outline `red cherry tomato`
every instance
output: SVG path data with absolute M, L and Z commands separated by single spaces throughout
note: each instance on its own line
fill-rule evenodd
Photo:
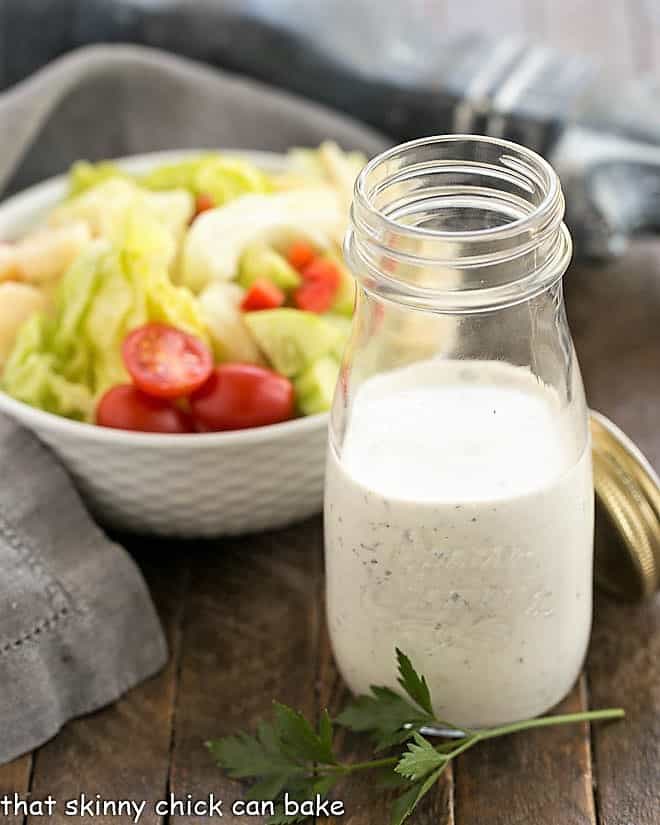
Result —
M 143 393 L 132 385 L 126 384 L 114 386 L 103 395 L 98 404 L 96 414 L 96 423 L 101 426 L 134 431 L 158 433 L 193 433 L 192 421 L 184 411 L 164 400 L 152 397 Z
M 302 269 L 301 275 L 306 282 L 322 283 L 336 292 L 341 284 L 341 273 L 337 265 L 329 259 L 318 257 Z
M 294 303 L 300 309 L 320 313 L 328 311 L 332 306 L 341 282 L 341 274 L 338 268 L 332 261 L 322 258 L 316 258 L 302 270 L 303 284 L 293 292 Z
M 174 327 L 159 323 L 150 323 L 133 330 L 125 339 L 122 350 L 123 358 L 127 369 L 137 387 L 144 392 L 157 398 L 175 398 L 184 396 L 195 390 L 205 382 L 211 373 L 213 366 L 213 358 L 207 346 L 199 339 Z
M 207 383 L 190 397 L 190 410 L 199 430 L 206 431 L 235 430 L 268 425 L 284 421 L 294 417 L 294 392 L 292 383 L 285 377 L 274 372 L 251 364 L 227 363 L 215 368 Z
M 311 245 L 303 241 L 297 241 L 290 246 L 287 252 L 287 258 L 292 267 L 301 271 L 315 259 L 316 253 Z
M 277 308 L 283 305 L 286 297 L 283 291 L 276 285 L 266 279 L 257 279 L 248 290 L 241 304 L 241 308 L 244 312 Z
M 320 314 L 324 313 L 330 309 L 334 301 L 335 293 L 326 284 L 310 282 L 303 284 L 294 291 L 293 298 L 295 305 L 299 309 Z

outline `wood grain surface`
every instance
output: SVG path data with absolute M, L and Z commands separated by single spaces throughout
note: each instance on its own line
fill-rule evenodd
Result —
M 153 802 L 168 797 L 206 799 L 211 791 L 228 802 L 244 793 L 239 785 L 222 778 L 204 746 L 205 740 L 253 725 L 276 697 L 314 716 L 324 707 L 336 712 L 347 695 L 333 663 L 323 612 L 322 530 L 319 518 L 276 534 L 199 544 L 128 541 L 129 548 L 142 563 L 170 640 L 171 655 L 167 669 L 108 709 L 72 723 L 37 752 L 0 768 L 0 795 L 16 792 L 38 798 L 50 793 L 62 800 L 84 793 L 151 802 L 141 822 L 186 825 L 206 820 L 198 816 L 154 814 Z M 623 704 L 629 714 L 625 722 L 530 732 L 488 743 L 461 757 L 410 819 L 411 825 L 660 825 L 660 600 L 630 606 L 602 596 L 597 597 L 593 636 L 585 674 L 561 706 L 562 711 Z M 660 242 L 636 242 L 625 256 L 611 264 L 571 266 L 565 282 L 568 313 L 591 405 L 608 415 L 639 443 L 656 467 L 660 466 Z M 480 27 L 495 34 L 519 33 L 602 58 L 621 75 L 660 70 L 660 6 L 652 0 L 580 0 L 558 3 L 553 0 L 430 0 L 426 5 L 437 29 L 466 32 Z M 388 797 L 365 778 L 338 789 L 346 805 L 345 825 L 370 825 L 387 822 Z M 365 754 L 365 743 L 346 736 L 340 745 L 348 758 Z M 131 821 L 126 817 L 88 820 L 96 825 Z M 38 818 L 24 824 L 20 817 L 2 821 L 12 825 L 38 825 Z M 56 816 L 53 823 L 77 821 Z M 223 822 L 236 822 L 226 810 Z
M 48 822 L 53 825 L 69 825 L 73 822 L 89 821 L 95 825 L 107 825 L 121 821 L 130 822 L 130 817 L 115 818 L 109 815 L 82 820 L 64 816 L 65 801 L 78 798 L 83 792 L 88 798 L 100 794 L 106 800 L 149 800 L 163 795 L 168 783 L 174 700 L 180 644 L 180 630 L 186 582 L 185 561 L 178 549 L 163 542 L 156 558 L 143 552 L 143 568 L 165 628 L 170 649 L 169 663 L 161 674 L 128 693 L 122 700 L 96 714 L 76 720 L 36 753 L 31 785 L 32 797 L 38 799 L 51 793 L 59 802 L 58 810 Z M 144 825 L 152 825 L 159 820 L 147 809 L 140 821 Z M 27 825 L 43 825 L 44 819 L 29 816 Z

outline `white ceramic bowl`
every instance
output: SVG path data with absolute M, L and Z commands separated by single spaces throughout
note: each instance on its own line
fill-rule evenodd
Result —
M 103 428 L 71 421 L 31 407 L 0 392 L 0 410 L 35 432 L 61 458 L 93 513 L 106 525 L 130 531 L 180 537 L 204 537 L 251 532 L 283 526 L 321 511 L 328 415 L 316 415 L 276 425 L 235 432 L 185 435 L 144 434 Z M 66 182 L 62 176 L 30 188 L 0 204 L 0 239 L 13 239 L 27 230 L 65 194 Z M 137 156 L 119 161 L 125 168 L 138 171 L 194 153 L 178 151 Z M 283 168 L 283 157 L 266 153 L 241 153 L 266 169 Z

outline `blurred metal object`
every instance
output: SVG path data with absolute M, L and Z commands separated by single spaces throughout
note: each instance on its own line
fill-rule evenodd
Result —
M 542 152 L 559 171 L 566 194 L 568 220 L 579 255 L 605 257 L 622 252 L 630 236 L 660 229 L 660 91 L 650 83 L 625 83 L 604 73 L 593 62 L 578 56 L 572 57 L 513 38 L 496 40 L 477 35 L 455 39 L 447 38 L 440 15 L 436 19 L 425 0 L 412 0 L 384 6 L 381 0 L 335 0 L 321 4 L 298 0 L 52 0 L 4 0 L 2 16 L 6 47 L 4 84 L 13 82 L 59 54 L 86 43 L 123 41 L 155 46 L 250 75 L 343 110 L 399 140 L 436 133 L 467 132 L 506 137 Z

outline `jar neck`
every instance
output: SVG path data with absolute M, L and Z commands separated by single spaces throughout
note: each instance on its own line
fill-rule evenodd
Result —
M 524 301 L 553 285 L 564 273 L 571 255 L 570 235 L 563 221 L 564 201 L 558 177 L 548 163 L 532 151 L 507 141 L 477 136 L 428 137 L 397 146 L 374 158 L 363 170 L 357 180 L 345 248 L 347 261 L 365 289 L 397 302 L 433 311 L 464 313 L 482 311 Z

